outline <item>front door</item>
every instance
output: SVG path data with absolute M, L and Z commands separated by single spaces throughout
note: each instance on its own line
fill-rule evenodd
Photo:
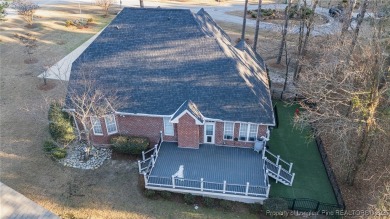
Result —
M 215 142 L 215 123 L 205 123 L 204 128 L 204 143 L 214 144 Z

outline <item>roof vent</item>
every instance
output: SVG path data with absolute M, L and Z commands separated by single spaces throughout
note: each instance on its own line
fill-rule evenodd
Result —
M 171 17 L 168 17 L 168 20 L 171 20 Z
M 116 25 L 115 28 L 119 30 L 120 29 L 118 25 Z

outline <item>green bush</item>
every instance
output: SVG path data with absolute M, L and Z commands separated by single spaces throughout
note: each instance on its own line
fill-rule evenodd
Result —
M 191 205 L 195 204 L 195 196 L 189 193 L 188 193 L 184 195 L 184 199 L 185 203 Z
M 112 149 L 116 152 L 120 153 L 138 155 L 142 153 L 142 151 L 146 150 L 149 145 L 149 141 L 148 138 L 142 137 L 119 136 L 113 136 L 111 139 Z
M 92 23 L 93 22 L 93 18 L 88 18 L 87 21 L 87 23 Z
M 148 198 L 154 198 L 156 196 L 156 192 L 153 190 L 146 189 L 144 192 L 144 196 Z
M 49 131 L 53 139 L 59 142 L 67 144 L 74 140 L 76 137 L 74 130 L 72 125 L 71 118 L 68 113 L 62 111 L 62 106 L 58 103 L 53 103 L 50 105 L 49 114 Z
M 61 159 L 66 157 L 67 153 L 67 151 L 63 148 L 56 148 L 52 150 L 51 153 L 54 158 Z
M 275 15 L 276 10 L 272 9 L 261 9 L 261 15 L 267 17 Z
M 204 206 L 211 208 L 215 206 L 215 199 L 207 197 L 203 197 L 203 202 Z
M 232 202 L 230 201 L 225 200 L 221 200 L 220 202 L 220 206 L 225 210 L 231 210 L 233 206 Z
M 4 2 L 0 3 L 0 20 L 4 18 L 6 15 L 5 8 L 8 8 L 9 7 L 9 3 L 7 2 Z
M 67 27 L 75 25 L 73 24 L 75 23 L 71 20 L 66 20 L 65 23 L 66 28 Z
M 162 191 L 159 193 L 160 195 L 163 199 L 167 199 L 167 200 L 171 199 L 172 195 L 172 193 L 168 191 Z
M 284 216 L 287 214 L 288 206 L 288 204 L 286 200 L 281 198 L 269 198 L 265 200 L 263 204 L 263 209 L 267 215 L 275 215 L 283 217 Z
M 295 5 L 291 7 L 289 13 L 289 18 L 291 18 L 295 17 L 299 18 L 300 14 L 301 12 L 302 14 L 302 18 L 304 19 L 308 19 L 314 12 L 311 8 L 303 6 L 300 7 L 300 9 L 298 9 L 298 5 Z M 287 11 L 287 8 L 286 9 Z
M 52 140 L 46 140 L 43 145 L 43 147 L 44 151 L 49 152 L 50 152 L 54 149 L 58 147 L 57 146 Z
M 260 204 L 254 203 L 249 205 L 249 209 L 251 213 L 256 214 L 260 213 L 262 208 Z

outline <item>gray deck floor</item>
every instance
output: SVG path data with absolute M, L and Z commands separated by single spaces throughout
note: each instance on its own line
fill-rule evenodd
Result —
M 202 178 L 206 181 L 210 182 L 223 183 L 224 179 L 229 184 L 238 184 L 245 185 L 248 181 L 251 185 L 262 186 L 266 186 L 264 182 L 264 178 L 263 163 L 261 158 L 261 154 L 256 153 L 251 149 L 219 146 L 202 144 L 199 149 L 178 148 L 177 143 L 167 142 L 163 142 L 160 149 L 157 161 L 150 175 L 151 176 L 170 177 L 178 171 L 180 165 L 184 165 L 184 179 L 199 180 Z

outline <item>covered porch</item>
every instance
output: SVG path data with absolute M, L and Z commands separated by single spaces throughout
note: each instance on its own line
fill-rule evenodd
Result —
M 261 202 L 268 197 L 269 193 L 270 187 L 266 173 L 265 159 L 263 159 L 262 154 L 256 153 L 253 149 L 221 146 L 205 144 L 201 144 L 199 149 L 179 148 L 177 142 L 161 142 L 151 152 L 150 157 L 143 160 L 149 160 L 149 162 L 139 161 L 140 172 L 144 174 L 145 186 L 148 189 L 169 191 L 183 193 L 190 193 L 205 196 L 251 203 L 256 202 Z

